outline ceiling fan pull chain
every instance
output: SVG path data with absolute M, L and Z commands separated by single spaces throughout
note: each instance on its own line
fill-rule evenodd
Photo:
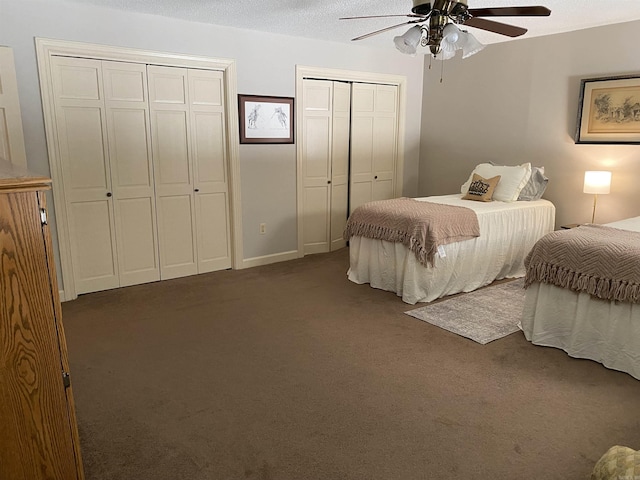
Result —
M 441 61 L 441 72 L 440 83 L 443 83 L 443 77 L 444 63 L 445 63 L 443 58 Z

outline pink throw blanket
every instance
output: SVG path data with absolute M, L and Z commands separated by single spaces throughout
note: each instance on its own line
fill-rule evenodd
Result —
M 439 246 L 480 236 L 479 224 L 475 212 L 469 208 L 414 200 L 414 199 L 402 197 L 397 199 L 369 202 L 355 209 L 349 218 L 343 236 L 346 241 L 353 236 L 357 236 L 402 243 L 412 251 L 422 265 L 434 265 L 435 255 Z
M 525 287 L 534 282 L 546 283 L 578 292 L 584 292 L 601 299 L 636 303 L 640 303 L 640 233 L 599 225 L 584 225 L 573 229 L 557 231 L 547 234 L 538 241 L 525 259 L 526 274 Z

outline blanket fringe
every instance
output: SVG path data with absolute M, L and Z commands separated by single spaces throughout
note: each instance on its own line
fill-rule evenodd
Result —
M 636 303 L 640 303 L 640 284 L 634 283 L 624 280 L 615 280 L 577 272 L 551 263 L 540 262 L 528 266 L 525 278 L 525 288 L 535 282 L 546 283 L 578 292 L 585 292 L 600 299 Z
M 421 264 L 426 265 L 434 266 L 437 247 L 428 250 L 422 246 L 418 240 L 407 232 L 399 231 L 376 225 L 357 223 L 350 223 L 346 228 L 343 234 L 343 238 L 348 239 L 353 236 L 357 236 L 400 243 L 406 246 L 415 255 Z

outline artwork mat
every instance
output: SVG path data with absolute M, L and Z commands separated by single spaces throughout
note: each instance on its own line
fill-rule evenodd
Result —
M 260 96 L 238 94 L 240 138 L 240 144 L 294 144 L 294 99 L 290 97 Z
M 577 143 L 591 143 L 602 144 L 606 143 L 623 144 L 640 144 L 640 111 L 633 111 L 633 105 L 640 106 L 640 76 L 629 75 L 623 76 L 594 78 L 581 80 L 578 117 L 575 141 Z M 596 100 L 605 95 L 609 95 L 614 108 L 609 110 L 607 118 L 597 114 Z M 628 97 L 631 116 L 623 117 L 623 106 Z

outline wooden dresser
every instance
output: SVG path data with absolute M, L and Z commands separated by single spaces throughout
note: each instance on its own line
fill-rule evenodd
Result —
M 84 480 L 79 447 L 77 426 L 70 382 L 67 350 L 61 318 L 61 309 L 45 203 L 45 191 L 51 188 L 49 178 L 30 174 L 25 170 L 0 159 L 0 480 Z

